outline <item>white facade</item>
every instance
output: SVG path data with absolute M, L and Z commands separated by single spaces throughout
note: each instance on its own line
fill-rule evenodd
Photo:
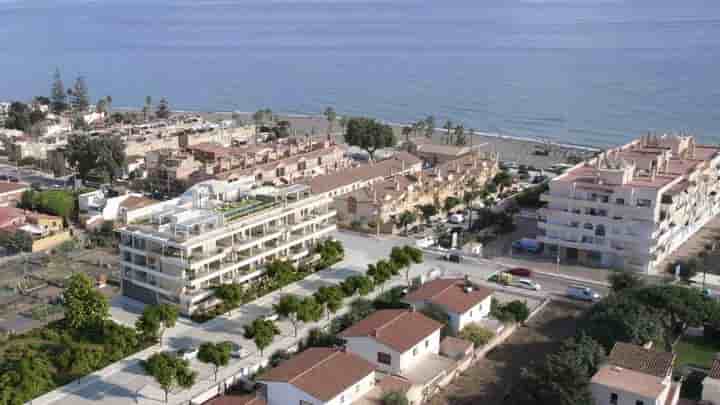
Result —
M 312 196 L 292 201 L 258 202 L 258 211 L 238 216 L 227 216 L 232 210 L 223 212 L 213 208 L 213 202 L 202 195 L 194 195 L 190 208 L 180 205 L 181 199 L 161 203 L 166 209 L 153 213 L 147 224 L 131 225 L 121 230 L 120 254 L 124 295 L 148 303 L 166 302 L 178 305 L 183 313 L 189 314 L 214 304 L 212 287 L 224 283 L 244 283 L 263 275 L 265 263 L 277 259 L 295 262 L 309 255 L 316 243 L 336 229 L 334 222 L 335 212 L 329 208 L 332 199 L 325 197 Z M 153 211 L 155 206 L 148 206 L 147 211 Z
M 666 385 L 660 394 L 656 397 L 642 395 L 635 392 L 627 391 L 617 388 L 595 383 L 590 383 L 590 390 L 596 405 L 665 405 L 669 403 L 667 401 L 671 386 L 668 376 Z M 668 404 L 676 404 L 679 397 L 679 389 L 673 391 L 673 401 Z M 617 395 L 617 402 L 613 402 L 613 394 Z
M 702 401 L 708 401 L 715 404 L 720 404 L 720 380 L 707 376 L 702 383 Z
M 440 338 L 440 331 L 439 329 L 411 348 L 401 353 L 370 337 L 348 337 L 344 338 L 347 342 L 346 346 L 348 351 L 356 354 L 376 365 L 379 370 L 384 372 L 400 374 L 416 365 L 422 358 L 427 353 L 439 354 Z M 389 355 L 391 360 L 389 364 L 379 362 L 379 353 Z
M 268 405 L 285 405 L 289 404 L 306 405 L 349 405 L 363 396 L 375 387 L 375 372 L 372 372 L 362 379 L 348 388 L 344 391 L 328 401 L 323 401 L 318 399 L 289 383 L 285 382 L 277 382 L 269 381 L 264 383 L 267 387 L 267 399 Z
M 608 267 L 653 274 L 663 271 L 659 265 L 676 249 L 720 211 L 720 155 L 716 147 L 696 145 L 693 137 L 681 136 L 652 137 L 648 136 L 619 148 L 609 150 L 587 162 L 576 166 L 550 181 L 549 191 L 541 197 L 548 205 L 539 211 L 540 219 L 538 225 L 541 230 L 538 240 L 545 244 L 545 254 L 588 265 Z
M 463 313 L 457 313 L 450 311 L 447 312 L 450 320 L 450 328 L 453 333 L 457 334 L 469 324 L 478 322 L 489 317 L 492 297 L 488 296 L 487 298 L 469 310 Z

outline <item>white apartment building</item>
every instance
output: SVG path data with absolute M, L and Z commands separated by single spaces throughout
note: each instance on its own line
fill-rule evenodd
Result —
M 541 196 L 548 206 L 539 211 L 539 234 L 537 239 L 545 244 L 545 253 L 563 260 L 592 266 L 609 267 L 653 274 L 664 271 L 659 264 L 720 211 L 720 148 L 714 146 L 698 145 L 692 136 L 666 135 L 659 136 L 647 135 L 626 145 L 605 151 L 596 157 L 574 167 L 551 181 L 548 192 Z
M 121 230 L 120 252 L 123 294 L 146 303 L 173 303 L 186 315 L 216 304 L 211 287 L 225 283 L 243 283 L 260 277 L 264 272 L 264 264 L 276 259 L 297 262 L 310 255 L 315 244 L 336 229 L 334 222 L 335 212 L 330 209 L 331 198 L 310 195 L 306 186 L 298 185 L 283 188 L 265 187 L 253 189 L 241 194 L 233 193 L 234 199 L 223 199 L 227 194 L 217 192 L 217 187 L 197 187 L 181 198 L 158 204 L 159 210 L 149 210 L 149 217 L 137 223 L 129 225 Z

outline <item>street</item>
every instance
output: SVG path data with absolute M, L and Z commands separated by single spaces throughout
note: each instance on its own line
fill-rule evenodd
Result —
M 338 284 L 351 275 L 365 273 L 368 264 L 388 257 L 392 247 L 408 244 L 410 240 L 403 238 L 376 239 L 350 233 L 338 232 L 334 236 L 344 243 L 346 253 L 345 259 L 330 269 L 316 273 L 300 281 L 267 295 L 228 314 L 202 324 L 196 324 L 185 318 L 181 318 L 175 327 L 166 331 L 161 347 L 157 345 L 113 364 L 106 368 L 34 400 L 33 404 L 82 405 L 101 400 L 107 404 L 125 404 L 131 401 L 140 404 L 155 404 L 163 399 L 162 391 L 152 378 L 146 375 L 141 368 L 141 361 L 155 352 L 197 346 L 203 342 L 229 340 L 250 351 L 250 356 L 243 359 L 233 359 L 228 366 L 219 369 L 219 382 L 239 373 L 246 375 L 277 351 L 293 347 L 310 329 L 324 326 L 329 322 L 325 319 L 312 324 L 301 324 L 298 329 L 298 337 L 294 337 L 292 325 L 286 319 L 277 321 L 282 332 L 261 356 L 253 342 L 243 337 L 243 326 L 258 317 L 272 312 L 272 305 L 285 294 L 312 295 L 320 286 Z M 461 277 L 466 274 L 475 282 L 506 293 L 531 298 L 545 298 L 549 292 L 554 298 L 562 295 L 569 284 L 583 284 L 575 280 L 537 274 L 534 279 L 543 285 L 542 291 L 537 292 L 510 286 L 506 287 L 485 281 L 490 275 L 504 268 L 490 261 L 465 260 L 461 263 L 452 263 L 442 260 L 436 255 L 427 255 L 424 263 L 412 266 L 410 276 L 415 277 L 433 271 L 439 271 L 445 275 Z M 190 366 L 199 373 L 198 380 L 192 388 L 173 392 L 169 394 L 169 403 L 176 404 L 185 403 L 218 385 L 214 380 L 212 367 L 193 359 Z M 119 322 L 132 327 L 142 309 L 126 297 L 118 297 L 112 301 L 111 316 Z M 385 290 L 406 283 L 403 274 L 387 283 Z M 347 304 L 336 316 L 340 315 L 349 308 Z M 602 294 L 606 293 L 605 289 L 595 288 Z M 349 302 L 357 298 L 352 297 L 345 301 Z

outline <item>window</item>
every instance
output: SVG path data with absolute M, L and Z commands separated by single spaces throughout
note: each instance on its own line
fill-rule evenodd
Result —
M 617 405 L 618 403 L 618 394 L 614 393 L 611 393 L 610 398 L 610 404 L 613 405 Z
M 650 207 L 651 205 L 651 200 L 647 199 L 637 199 L 637 206 L 642 207 Z
M 378 363 L 389 365 L 391 364 L 391 360 L 392 358 L 390 354 L 381 352 L 377 352 L 377 359 Z
M 418 348 L 416 347 L 414 348 L 413 349 L 413 356 L 416 356 L 418 353 Z
M 301 400 L 299 401 L 299 405 L 311 405 L 313 404 L 307 401 Z
M 615 203 L 619 205 L 624 205 L 625 203 L 624 199 L 622 198 L 616 198 Z
M 640 400 L 636 400 L 635 404 L 638 405 L 644 405 L 644 401 Z
M 426 339 L 425 344 L 426 349 L 428 346 L 429 348 L 429 339 Z

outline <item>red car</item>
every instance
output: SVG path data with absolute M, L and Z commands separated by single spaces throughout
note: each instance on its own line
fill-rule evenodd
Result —
M 514 268 L 509 270 L 506 272 L 514 276 L 523 277 L 532 277 L 533 272 L 529 269 L 523 268 Z

